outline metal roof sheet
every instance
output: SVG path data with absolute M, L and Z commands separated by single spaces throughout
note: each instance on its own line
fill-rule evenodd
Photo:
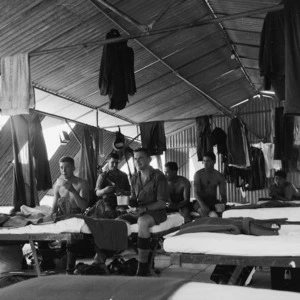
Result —
M 92 125 L 96 123 L 96 110 L 100 108 L 101 116 L 98 120 L 108 126 L 114 126 L 161 119 L 167 120 L 195 115 L 194 108 L 198 114 L 217 114 L 220 107 L 207 99 L 206 94 L 222 107 L 229 108 L 240 101 L 255 94 L 262 83 L 258 68 L 258 56 L 260 35 L 265 13 L 228 20 L 218 23 L 194 26 L 198 22 L 209 19 L 278 5 L 280 0 L 261 0 L 249 1 L 241 0 L 173 1 L 172 5 L 150 31 L 149 35 L 129 40 L 128 45 L 134 49 L 137 93 L 129 98 L 129 102 L 125 109 L 118 111 L 108 109 L 109 103 L 109 96 L 100 96 L 98 78 L 102 49 L 102 45 L 87 43 L 105 40 L 106 33 L 112 28 L 118 29 L 122 36 L 142 33 L 138 28 L 102 5 L 93 5 L 97 1 L 65 0 L 50 1 L 6 0 L 0 2 L 0 57 L 21 52 L 31 52 L 77 45 L 76 47 L 40 55 L 31 55 L 30 62 L 33 82 L 36 87 L 45 92 L 36 92 L 37 110 L 44 111 Z M 142 24 L 150 24 L 165 8 L 167 4 L 158 0 L 118 1 L 106 1 Z M 154 31 L 166 28 L 171 29 L 180 25 L 182 29 L 151 35 Z M 166 134 L 181 126 L 187 126 L 184 122 L 180 124 L 166 126 Z M 239 60 L 230 59 L 232 48 L 236 50 Z M 125 129 L 132 135 L 136 133 L 136 127 L 132 126 L 133 130 Z

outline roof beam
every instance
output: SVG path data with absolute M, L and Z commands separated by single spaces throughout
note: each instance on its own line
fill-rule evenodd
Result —
M 225 115 L 229 116 L 230 117 L 234 117 L 234 116 L 233 112 L 215 99 L 210 96 L 183 76 L 176 70 L 170 65 L 157 55 L 150 49 L 141 42 L 140 41 L 135 39 L 137 43 L 147 51 L 166 67 L 177 77 L 183 81 L 195 90 L 195 92 L 199 94 L 200 96 L 204 98 L 221 112 Z M 96 5 L 97 9 L 109 19 L 116 25 L 129 35 L 130 33 L 120 24 L 115 20 L 98 5 Z M 93 4 L 95 2 L 94 0 L 90 0 Z
M 219 19 L 218 26 L 224 37 L 229 49 L 235 56 L 235 58 L 240 66 L 241 69 L 245 77 L 256 94 L 258 94 L 258 91 L 252 82 L 243 65 L 235 48 L 233 44 L 226 31 L 221 23 L 222 21 L 219 20 L 222 18 L 217 18 L 217 17 L 208 1 L 209 0 L 202 0 L 203 5 L 204 5 L 209 13 L 212 20 L 216 20 Z
M 124 37 L 112 38 L 112 39 L 97 41 L 87 42 L 79 44 L 71 45 L 57 48 L 42 50 L 34 50 L 29 53 L 30 56 L 36 56 L 54 53 L 64 51 L 68 51 L 72 49 L 81 48 L 85 49 L 85 48 L 93 46 L 102 46 L 107 44 L 116 43 L 139 38 L 173 32 L 175 31 L 187 29 L 201 26 L 211 24 L 222 22 L 227 20 L 231 20 L 241 18 L 247 16 L 275 11 L 282 9 L 285 6 L 281 5 L 276 5 L 278 6 L 263 8 L 265 9 L 253 10 L 249 11 L 226 16 L 212 19 L 203 20 L 199 22 L 191 24 L 185 24 L 162 29 L 149 32 L 145 32 L 137 34 L 128 35 Z M 102 11 L 102 13 L 106 15 L 114 22 L 114 20 L 106 13 L 99 8 L 97 8 Z

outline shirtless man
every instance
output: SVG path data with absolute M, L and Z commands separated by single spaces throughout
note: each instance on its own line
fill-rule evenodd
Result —
M 169 193 L 170 201 L 167 205 L 167 212 L 174 212 L 179 211 L 185 219 L 185 223 L 189 222 L 192 220 L 190 215 L 191 211 L 190 194 L 190 183 L 188 179 L 182 176 L 177 175 L 178 167 L 177 162 L 167 162 L 165 165 L 165 174 L 168 181 L 168 189 Z
M 63 157 L 59 160 L 59 164 L 61 176 L 57 180 L 54 186 L 53 208 L 52 212 L 58 215 L 68 215 L 81 213 L 85 211 L 89 201 L 89 190 L 87 181 L 74 175 L 75 166 L 74 165 L 74 159 L 70 157 Z M 39 249 L 43 259 L 41 266 L 42 269 L 53 269 L 55 266 L 53 259 L 57 256 L 49 250 L 48 242 L 39 242 Z M 77 241 L 72 240 L 67 242 L 66 246 L 67 258 L 67 273 L 73 273 L 76 261 L 77 253 Z
M 194 186 L 195 194 L 198 206 L 197 210 L 201 217 L 218 217 L 215 205 L 220 204 L 220 202 L 217 198 L 217 189 L 219 186 L 219 192 L 221 197 L 221 201 L 223 204 L 227 204 L 226 187 L 224 176 L 221 173 L 214 169 L 214 165 L 216 161 L 215 153 L 211 152 L 207 152 L 203 157 L 204 168 L 197 171 L 194 176 Z
M 54 187 L 53 209 L 53 213 L 64 214 L 74 214 L 84 212 L 88 205 L 89 201 L 89 195 L 88 182 L 85 180 L 75 176 L 74 173 L 75 167 L 74 163 L 74 159 L 70 157 L 63 157 L 59 160 L 59 164 L 61 176 L 57 180 Z
M 269 188 L 269 193 L 270 197 L 279 200 L 288 201 L 286 200 L 291 200 L 295 198 L 300 196 L 300 194 L 296 187 L 290 182 L 286 180 L 287 176 L 286 172 L 282 170 L 279 170 L 275 172 L 274 177 L 274 184 L 271 184 Z

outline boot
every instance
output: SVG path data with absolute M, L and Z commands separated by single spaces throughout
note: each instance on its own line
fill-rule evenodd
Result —
M 144 263 L 138 262 L 138 266 L 136 274 L 136 276 L 149 276 L 150 274 L 149 266 L 148 263 Z

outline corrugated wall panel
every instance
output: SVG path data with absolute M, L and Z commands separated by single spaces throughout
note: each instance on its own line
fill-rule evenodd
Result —
M 271 110 L 274 108 L 279 106 L 279 102 L 269 98 L 255 98 L 240 106 L 236 107 L 235 112 L 242 119 L 243 119 L 251 133 L 248 136 L 250 143 L 260 142 L 262 138 L 266 142 L 270 142 L 271 122 Z M 196 126 L 192 126 L 167 138 L 167 142 L 166 161 L 176 161 L 181 167 L 178 174 L 187 177 L 191 182 L 194 178 L 189 178 L 189 149 L 192 147 L 196 147 Z M 268 197 L 268 189 L 253 191 L 246 191 L 244 198 L 240 189 L 236 188 L 234 184 L 227 183 L 227 193 L 228 201 L 239 203 L 249 202 L 252 203 L 256 203 L 258 198 L 263 197 Z M 214 116 L 212 120 L 212 128 L 217 127 L 221 127 L 227 134 L 227 129 L 231 119 L 225 116 Z M 288 173 L 288 179 L 298 187 L 300 187 L 300 177 L 298 173 Z M 221 162 L 219 158 L 217 168 L 222 170 Z M 267 180 L 267 186 L 274 180 L 271 178 Z
M 193 139 L 190 138 L 190 134 L 189 130 L 184 130 L 175 135 L 174 135 L 168 139 L 167 140 L 166 162 L 170 161 L 174 161 L 177 162 L 179 169 L 178 174 L 185 177 L 189 178 L 189 141 Z

